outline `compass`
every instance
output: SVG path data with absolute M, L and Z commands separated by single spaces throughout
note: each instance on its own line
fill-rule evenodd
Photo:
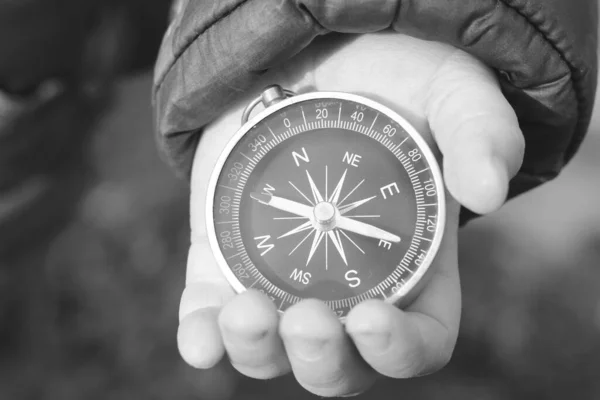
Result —
M 445 225 L 445 205 L 443 184 L 439 167 L 432 152 L 420 135 L 405 119 L 390 109 L 370 99 L 350 93 L 334 92 L 312 92 L 298 95 L 274 85 L 266 88 L 245 110 L 240 128 L 219 157 L 209 183 L 206 216 L 210 245 L 217 261 L 231 285 L 238 292 L 253 289 L 266 293 L 281 312 L 305 298 L 322 299 L 342 320 L 353 306 L 367 299 L 378 298 L 401 307 L 411 301 L 426 281 L 430 265 L 440 245 Z M 266 108 L 248 121 L 251 111 L 261 102 Z

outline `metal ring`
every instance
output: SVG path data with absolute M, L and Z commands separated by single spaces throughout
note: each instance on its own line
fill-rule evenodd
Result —
M 253 110 L 258 104 L 262 102 L 262 95 L 261 95 L 251 101 L 245 108 L 241 119 L 242 125 L 246 124 L 248 122 L 250 115 Z M 296 95 L 296 93 L 292 91 L 287 89 L 283 89 L 284 94 L 288 97 L 292 97 Z

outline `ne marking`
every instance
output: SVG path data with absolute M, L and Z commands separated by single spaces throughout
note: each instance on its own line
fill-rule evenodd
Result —
M 303 108 L 304 107 L 300 107 L 301 109 L 302 114 L 304 122 L 304 125 L 307 126 L 308 126 L 307 122 Z

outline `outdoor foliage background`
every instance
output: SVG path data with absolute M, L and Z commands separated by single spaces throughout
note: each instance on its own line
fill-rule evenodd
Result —
M 26 248 L 0 269 L 0 399 L 70 400 L 75 399 L 211 399 L 236 391 L 236 399 L 312 399 L 289 376 L 267 384 L 242 378 L 235 387 L 226 374 L 207 375 L 189 368 L 180 360 L 176 347 L 177 307 L 183 286 L 188 239 L 187 190 L 157 157 L 152 136 L 152 118 L 149 100 L 151 77 L 144 74 L 119 83 L 113 105 L 93 135 L 88 158 L 65 173 L 61 181 L 66 194 L 61 201 L 73 216 L 47 243 Z M 600 399 L 600 238 L 600 115 L 597 111 L 590 134 L 576 158 L 557 180 L 513 201 L 496 214 L 474 222 L 461 232 L 460 263 L 464 300 L 461 334 L 454 358 L 446 369 L 432 376 L 397 383 L 383 381 L 363 398 L 474 399 Z M 60 204 L 46 204 L 49 216 Z M 279 391 L 267 398 L 267 391 Z

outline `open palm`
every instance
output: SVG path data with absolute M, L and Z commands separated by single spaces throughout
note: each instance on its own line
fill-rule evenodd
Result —
M 356 36 L 325 36 L 285 64 L 266 73 L 251 93 L 204 130 L 195 155 L 191 186 L 191 213 L 192 243 L 189 254 L 187 280 L 181 303 L 178 342 L 181 355 L 192 367 L 212 369 L 225 357 L 241 373 L 254 378 L 266 379 L 293 372 L 300 384 L 313 393 L 324 396 L 352 395 L 366 390 L 380 374 L 397 378 L 406 378 L 434 372 L 444 366 L 450 358 L 457 338 L 461 306 L 457 254 L 457 229 L 460 204 L 478 213 L 488 213 L 500 207 L 505 200 L 510 177 L 516 173 L 521 163 L 524 143 L 515 114 L 502 95 L 493 73 L 472 57 L 451 47 L 394 33 L 381 33 Z M 218 156 L 239 127 L 243 107 L 263 87 L 274 82 L 297 92 L 319 90 L 352 92 L 372 98 L 395 110 L 411 122 L 435 150 L 442 165 L 447 188 L 448 216 L 444 240 L 433 265 L 434 273 L 425 288 L 412 304 L 402 310 L 378 300 L 366 301 L 353 308 L 344 326 L 324 303 L 309 299 L 293 306 L 281 316 L 267 297 L 252 290 L 236 295 L 219 269 L 209 247 L 206 232 L 205 210 L 208 182 Z

